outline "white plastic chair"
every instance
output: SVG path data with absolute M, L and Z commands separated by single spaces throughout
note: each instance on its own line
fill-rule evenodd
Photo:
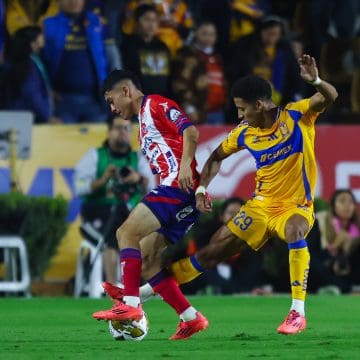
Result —
M 26 297 L 31 297 L 30 288 L 30 283 L 31 283 L 28 259 L 27 251 L 24 240 L 20 237 L 16 236 L 0 236 L 0 248 L 4 248 L 4 259 L 5 277 L 5 281 L 0 281 L 0 292 L 24 292 Z M 18 262 L 20 265 L 20 280 L 17 279 L 18 273 Z
M 94 244 L 86 239 L 83 240 L 80 245 L 77 261 L 74 289 L 74 297 L 76 298 L 80 297 L 83 293 L 87 293 L 90 298 L 100 298 L 103 294 L 102 281 L 103 283 L 103 271 L 102 248 L 104 243 L 104 239 L 102 235 L 88 223 L 82 225 L 82 229 L 84 229 L 84 225 L 87 233 L 91 233 L 91 238 L 98 240 L 97 244 Z

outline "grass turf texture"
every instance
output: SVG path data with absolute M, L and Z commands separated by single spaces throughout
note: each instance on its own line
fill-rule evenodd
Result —
M 272 359 L 358 359 L 360 355 L 360 298 L 356 296 L 309 296 L 307 302 L 308 327 L 306 331 L 295 336 L 278 335 L 275 330 L 288 311 L 290 299 L 284 296 L 262 297 L 190 297 L 193 304 L 211 321 L 208 330 L 198 334 L 189 340 L 181 341 L 171 341 L 167 339 L 175 332 L 178 320 L 175 313 L 161 300 L 150 301 L 143 306 L 150 320 L 150 330 L 147 337 L 141 342 L 114 341 L 108 332 L 107 323 L 94 321 L 91 317 L 92 312 L 110 307 L 111 301 L 104 299 L 99 300 L 60 298 L 48 298 L 28 299 L 6 298 L 0 299 L 1 318 L 0 327 L 0 359 L 147 359 L 229 359 L 263 358 Z

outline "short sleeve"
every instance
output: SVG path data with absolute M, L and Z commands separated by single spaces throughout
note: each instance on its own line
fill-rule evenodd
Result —
M 223 141 L 221 145 L 222 149 L 223 150 L 225 154 L 229 155 L 238 151 L 244 148 L 244 142 L 243 138 L 247 127 L 242 125 L 233 129 Z
M 161 121 L 169 122 L 175 126 L 179 134 L 182 135 L 183 131 L 189 126 L 193 125 L 188 116 L 187 115 L 176 102 L 166 98 L 162 98 L 157 104 L 156 109 L 157 114 L 157 118 L 163 120 Z
M 291 117 L 296 121 L 300 121 L 308 125 L 313 125 L 315 122 L 320 113 L 314 111 L 310 109 L 310 98 L 307 98 L 293 103 L 287 104 L 286 109 Z

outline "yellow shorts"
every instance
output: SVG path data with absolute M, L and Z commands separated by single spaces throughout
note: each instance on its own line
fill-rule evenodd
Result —
M 294 214 L 298 214 L 304 217 L 308 222 L 310 230 L 314 222 L 314 214 L 312 206 L 302 206 L 291 204 L 283 204 L 282 206 L 276 207 L 267 206 L 266 202 L 255 198 L 246 202 L 240 209 L 238 213 L 227 223 L 227 227 L 239 238 L 244 241 L 255 250 L 259 249 L 265 244 L 269 237 L 276 236 L 285 241 L 285 226 L 288 219 Z

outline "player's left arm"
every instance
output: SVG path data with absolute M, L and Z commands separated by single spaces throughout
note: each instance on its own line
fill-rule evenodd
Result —
M 195 153 L 199 135 L 198 131 L 194 125 L 191 125 L 186 127 L 183 131 L 183 148 L 181 161 L 180 166 L 178 179 L 180 188 L 184 191 L 187 192 L 192 189 L 194 185 L 193 180 L 193 173 L 191 165 L 195 157 Z
M 336 99 L 339 96 L 335 87 L 329 83 L 319 78 L 319 72 L 314 58 L 305 54 L 300 57 L 298 61 L 300 66 L 300 75 L 302 79 L 315 87 L 317 91 L 310 99 L 309 108 L 313 111 L 318 113 L 324 111 L 328 105 L 332 104 Z

